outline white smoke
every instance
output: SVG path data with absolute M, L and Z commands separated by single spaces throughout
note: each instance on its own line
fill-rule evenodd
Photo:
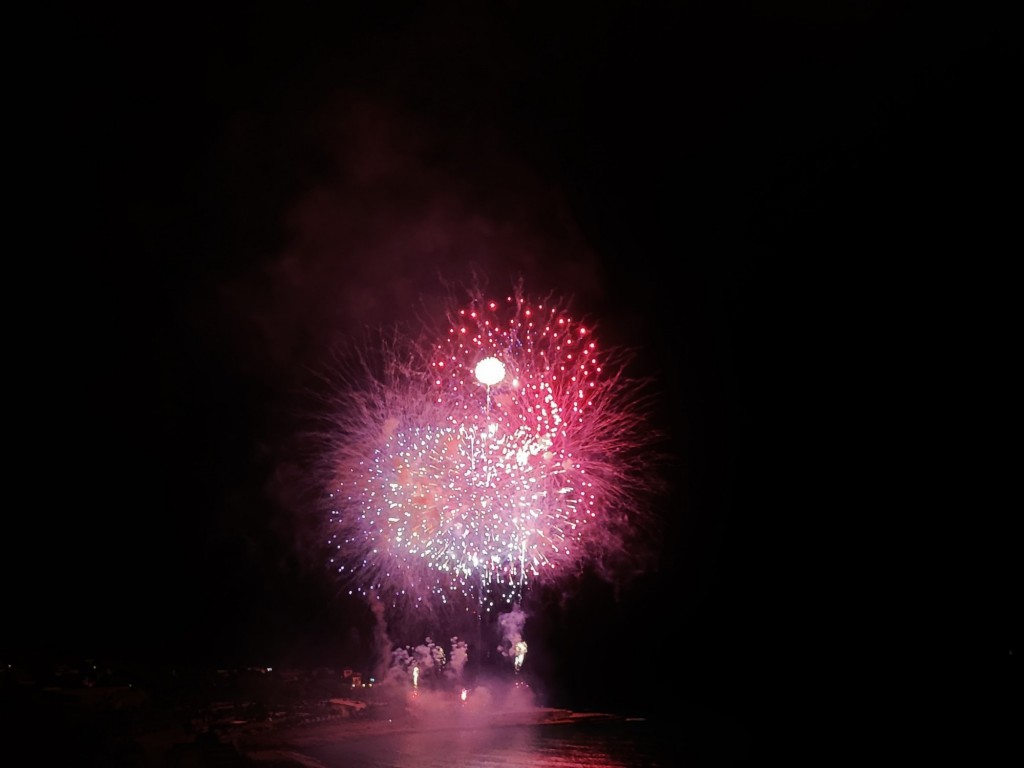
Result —
M 521 666 L 527 649 L 527 645 L 523 638 L 522 631 L 526 621 L 527 617 L 517 602 L 510 612 L 498 615 L 498 621 L 502 629 L 502 641 L 496 650 L 513 660 L 517 673 Z

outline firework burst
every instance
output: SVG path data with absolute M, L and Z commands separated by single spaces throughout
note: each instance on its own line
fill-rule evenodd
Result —
M 446 312 L 445 325 L 407 342 L 397 336 L 363 359 L 358 375 L 346 377 L 331 416 L 329 460 L 331 542 L 337 567 L 354 591 L 392 601 L 434 604 L 519 600 L 530 582 L 554 580 L 590 561 L 611 558 L 631 548 L 630 534 L 647 522 L 641 501 L 652 486 L 652 434 L 646 419 L 644 384 L 625 375 L 626 354 L 601 348 L 590 326 L 572 316 L 562 300 L 529 300 L 518 286 L 509 296 L 492 300 L 475 291 L 463 306 Z

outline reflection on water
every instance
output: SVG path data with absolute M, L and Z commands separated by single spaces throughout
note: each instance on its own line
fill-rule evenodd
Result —
M 672 734 L 650 722 L 639 720 L 603 720 L 583 723 L 457 728 L 435 728 L 355 739 L 338 744 L 309 747 L 302 751 L 328 768 L 569 768 L 628 768 L 697 765 L 691 759 L 694 754 L 681 733 Z

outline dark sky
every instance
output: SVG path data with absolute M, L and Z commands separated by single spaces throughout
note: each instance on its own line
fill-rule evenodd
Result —
M 536 620 L 538 670 L 601 700 L 585 669 L 651 673 L 641 689 L 758 694 L 807 666 L 834 672 L 880 637 L 864 618 L 890 536 L 909 502 L 891 489 L 909 470 L 910 439 L 924 419 L 922 395 L 909 387 L 915 362 L 957 337 L 967 298 L 956 273 L 1010 236 L 1004 170 L 1011 149 L 1007 49 L 992 19 L 912 12 L 898 3 L 700 2 L 390 4 L 82 5 L 24 31 L 36 49 L 22 64 L 24 107 L 10 112 L 15 231 L 8 257 L 13 440 L 4 589 L 4 643 L 11 655 L 61 653 L 226 663 L 345 663 L 365 646 L 362 607 L 341 597 L 317 550 L 304 477 L 289 454 L 310 373 L 362 328 L 406 319 L 415 301 L 477 267 L 499 286 L 520 273 L 537 292 L 571 295 L 612 341 L 636 348 L 638 369 L 654 375 L 663 394 L 656 412 L 677 462 L 669 492 L 655 504 L 665 528 L 659 569 L 623 587 L 619 600 L 599 586 L 578 590 L 563 612 Z M 638 684 L 619 681 L 615 693 L 636 695 Z

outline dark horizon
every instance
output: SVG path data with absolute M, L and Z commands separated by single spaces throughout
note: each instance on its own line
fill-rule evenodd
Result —
M 407 320 L 414 305 L 478 267 L 498 290 L 522 274 L 531 293 L 569 295 L 609 341 L 636 350 L 635 370 L 657 381 L 656 415 L 673 457 L 668 490 L 652 502 L 659 524 L 657 568 L 611 585 L 588 576 L 537 595 L 526 665 L 573 701 L 636 703 L 677 685 L 696 699 L 765 701 L 783 682 L 813 685 L 819 670 L 853 665 L 879 639 L 863 615 L 877 585 L 870 552 L 901 520 L 887 495 L 916 426 L 905 422 L 915 359 L 935 350 L 966 297 L 950 288 L 971 258 L 1011 241 L 1003 166 L 1011 150 L 1008 47 L 990 20 L 851 1 L 826 10 L 809 4 L 603 3 L 584 13 L 526 3 L 483 9 L 458 3 L 391 13 L 368 4 L 195 10 L 63 9 L 30 67 L 41 77 L 20 117 L 26 154 L 16 223 L 30 231 L 26 309 L 18 310 L 15 389 L 18 487 L 5 574 L 3 654 L 8 658 L 81 656 L 224 665 L 344 662 L 372 645 L 371 615 L 362 601 L 346 597 L 323 558 L 308 480 L 292 453 L 307 387 L 336 349 L 370 328 Z M 594 668 L 652 671 L 594 681 Z

